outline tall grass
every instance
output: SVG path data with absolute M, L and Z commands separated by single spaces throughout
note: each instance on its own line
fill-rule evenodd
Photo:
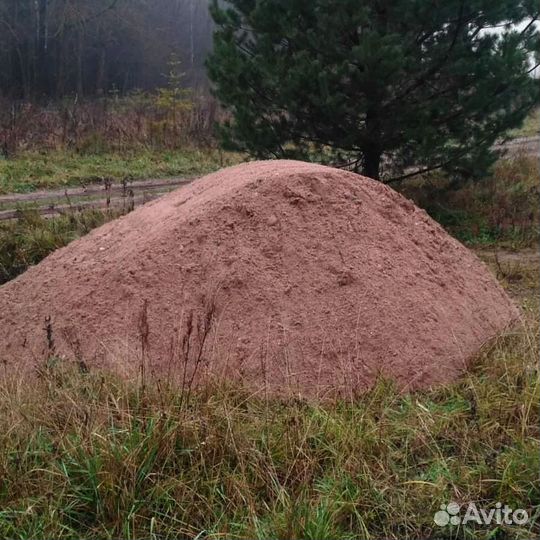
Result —
M 34 379 L 24 381 L 7 375 L 0 384 L 0 538 L 227 538 L 290 539 L 517 538 L 530 539 L 540 532 L 537 520 L 540 511 L 539 458 L 539 382 L 537 361 L 539 345 L 535 318 L 483 350 L 472 372 L 451 386 L 400 396 L 390 381 L 380 380 L 371 391 L 356 400 L 322 404 L 294 400 L 280 401 L 253 396 L 245 389 L 220 383 L 193 390 L 188 401 L 179 389 L 158 380 L 130 381 L 51 359 Z M 532 519 L 527 525 L 435 526 L 432 515 L 448 501 L 473 502 L 492 509 L 498 501 L 527 510 Z
M 70 149 L 83 154 L 114 150 L 118 152 L 135 149 L 152 148 L 181 148 L 187 145 L 200 147 L 215 146 L 213 138 L 214 125 L 223 115 L 216 101 L 203 91 L 193 92 L 186 91 L 179 80 L 175 80 L 173 85 L 150 92 L 134 91 L 124 96 L 114 95 L 82 101 L 76 96 L 49 103 L 45 106 L 28 101 L 12 101 L 0 98 L 0 153 L 9 158 L 16 156 L 18 152 L 26 150 L 49 150 Z
M 538 182 L 540 171 L 538 159 L 531 156 L 515 155 L 499 161 L 494 168 L 491 175 L 481 180 L 454 183 L 452 179 L 436 173 L 417 179 L 403 185 L 401 189 L 404 194 L 412 199 L 457 238 L 471 245 L 496 245 L 517 248 L 528 246 L 537 242 L 539 238 L 538 224 L 540 220 L 539 189 Z
M 64 246 L 73 240 L 87 233 L 111 219 L 118 217 L 119 212 L 113 211 L 104 212 L 96 210 L 81 212 L 69 212 L 62 216 L 52 219 L 46 219 L 40 216 L 35 210 L 28 209 L 21 212 L 20 216 L 16 221 L 0 223 L 0 285 L 12 279 L 33 265 L 39 262 L 53 251 Z

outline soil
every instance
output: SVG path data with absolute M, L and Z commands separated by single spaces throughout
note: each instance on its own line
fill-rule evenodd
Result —
M 186 385 L 217 377 L 240 381 L 256 392 L 320 397 L 331 395 L 350 396 L 369 388 L 380 375 L 394 379 L 402 389 L 416 389 L 450 381 L 462 374 L 483 344 L 503 331 L 520 316 L 517 309 L 480 260 L 449 235 L 422 210 L 383 184 L 354 174 L 322 166 L 292 161 L 251 162 L 208 175 L 105 225 L 56 252 L 18 278 L 0 287 L 0 358 L 22 375 L 42 364 L 49 354 L 84 361 L 89 367 L 113 369 L 127 375 L 143 372 L 161 377 L 178 377 Z

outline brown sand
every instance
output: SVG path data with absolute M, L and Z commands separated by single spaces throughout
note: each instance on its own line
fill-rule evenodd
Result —
M 0 289 L 0 358 L 23 374 L 47 355 L 46 318 L 50 317 L 56 354 L 84 358 L 87 364 L 137 371 L 144 346 L 146 370 L 162 374 L 188 369 L 190 378 L 196 363 L 198 380 L 210 374 L 241 380 L 254 389 L 307 395 L 346 394 L 367 389 L 380 374 L 394 378 L 404 388 L 424 387 L 456 378 L 483 344 L 519 317 L 517 309 L 478 259 L 412 203 L 378 182 L 335 169 L 293 161 L 252 162 L 211 174 L 94 231 L 57 252 Z M 190 357 L 185 363 L 181 343 L 190 313 L 201 319 L 210 302 L 216 303 L 212 324 L 200 362 L 196 362 L 198 337 L 192 331 Z M 140 316 L 147 302 L 148 339 L 140 341 L 146 330 Z

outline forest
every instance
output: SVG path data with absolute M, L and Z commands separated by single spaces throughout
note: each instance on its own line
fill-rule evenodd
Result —
M 45 101 L 75 94 L 80 97 L 100 96 L 112 92 L 125 93 L 133 89 L 147 90 L 163 84 L 168 62 L 173 54 L 181 60 L 186 82 L 197 86 L 205 84 L 204 59 L 211 44 L 212 24 L 206 0 L 48 0 L 0 0 L 0 94 L 7 98 Z

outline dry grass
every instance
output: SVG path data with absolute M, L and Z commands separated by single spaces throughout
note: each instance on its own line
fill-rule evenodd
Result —
M 184 147 L 188 144 L 206 148 L 213 140 L 214 124 L 221 118 L 222 114 L 215 100 L 203 92 L 190 92 L 183 89 L 181 82 L 177 80 L 174 87 L 161 88 L 153 92 L 134 91 L 124 96 L 114 95 L 82 101 L 77 96 L 42 105 L 27 101 L 11 101 L 0 98 L 0 151 L 6 158 L 12 158 L 22 151 L 73 150 L 81 154 L 101 153 L 105 150 L 124 151 L 147 148 L 162 148 L 175 149 Z
M 450 386 L 401 396 L 389 381 L 381 380 L 370 392 L 354 401 L 321 405 L 296 401 L 271 401 L 252 396 L 244 389 L 220 384 L 193 391 L 189 400 L 179 389 L 157 381 L 131 381 L 50 360 L 37 380 L 25 381 L 3 378 L 0 391 L 0 538 L 304 538 L 308 539 L 453 538 L 531 538 L 540 532 L 537 521 L 540 512 L 539 451 L 538 308 L 530 300 L 536 289 L 523 301 L 525 316 L 523 325 L 485 349 L 469 374 Z M 526 525 L 436 527 L 432 514 L 450 500 L 492 508 L 497 501 L 527 510 L 533 519 Z M 511 273 L 506 262 L 501 262 L 503 272 Z
M 539 190 L 538 181 L 540 174 L 538 159 L 524 155 L 515 155 L 498 162 L 489 177 L 474 181 L 453 183 L 451 178 L 444 177 L 437 173 L 413 180 L 402 187 L 403 193 L 412 199 L 457 238 L 469 245 L 478 246 L 503 246 L 513 248 L 522 248 L 536 243 L 539 237 L 538 224 L 540 220 Z

